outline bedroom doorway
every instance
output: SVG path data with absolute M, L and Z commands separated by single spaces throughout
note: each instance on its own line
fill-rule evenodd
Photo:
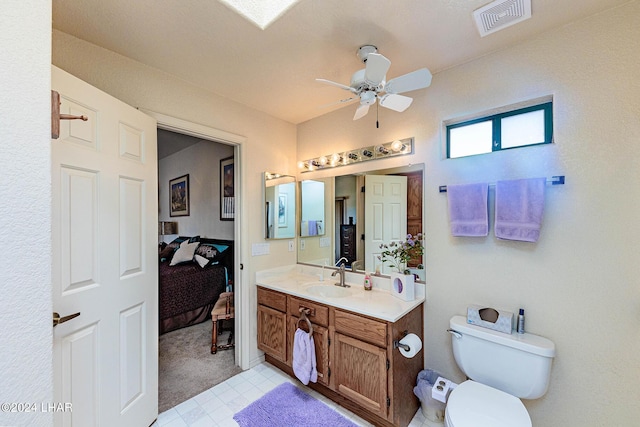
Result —
M 240 373 L 241 333 L 237 319 L 224 321 L 222 336 L 218 334 L 218 344 L 226 344 L 233 329 L 235 348 L 210 354 L 212 326 L 210 311 L 221 292 L 234 291 L 234 300 L 238 303 L 240 296 L 236 289 L 241 281 L 238 260 L 240 237 L 239 217 L 235 209 L 240 199 L 239 170 L 240 144 L 218 136 L 216 130 L 200 127 L 195 131 L 190 127 L 178 129 L 158 116 L 158 159 L 159 245 L 174 243 L 185 237 L 199 242 L 197 253 L 208 260 L 199 260 L 205 267 L 190 261 L 170 267 L 171 262 L 160 262 L 160 275 L 171 267 L 173 274 L 183 275 L 180 267 L 197 276 L 190 276 L 183 285 L 171 282 L 159 283 L 160 289 L 159 381 L 158 388 L 160 413 Z M 166 297 L 171 292 L 181 293 L 179 298 Z M 163 289 L 165 301 L 170 300 L 163 315 Z M 177 190 L 179 202 L 172 200 Z M 232 178 L 225 184 L 224 180 L 230 173 Z M 185 307 L 178 307 L 178 300 Z M 172 287 L 164 288 L 167 283 Z

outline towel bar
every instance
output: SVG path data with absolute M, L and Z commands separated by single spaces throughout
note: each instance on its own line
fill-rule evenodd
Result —
M 312 334 L 313 333 L 313 329 L 311 321 L 308 318 L 305 311 L 301 309 L 300 311 L 301 315 L 296 324 L 299 329 L 300 321 L 304 320 L 304 322 L 305 320 L 308 327 L 308 334 Z
M 547 185 L 564 185 L 565 183 L 565 178 L 564 174 L 559 176 L 552 176 L 551 178 L 547 178 L 547 182 L 546 180 Z M 446 185 L 443 185 L 439 186 L 439 192 L 442 193 L 446 193 L 447 191 L 447 187 Z M 492 187 L 496 185 L 495 183 L 490 183 L 489 186 Z

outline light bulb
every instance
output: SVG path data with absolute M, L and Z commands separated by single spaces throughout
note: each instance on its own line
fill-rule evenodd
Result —
M 404 150 L 405 148 L 404 144 L 399 140 L 394 140 L 391 146 L 391 147 L 394 152 L 399 152 Z

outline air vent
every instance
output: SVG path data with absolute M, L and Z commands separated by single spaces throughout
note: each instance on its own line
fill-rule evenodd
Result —
M 482 37 L 503 29 L 527 19 L 531 18 L 531 0 L 497 0 L 474 11 L 473 13 L 479 32 Z

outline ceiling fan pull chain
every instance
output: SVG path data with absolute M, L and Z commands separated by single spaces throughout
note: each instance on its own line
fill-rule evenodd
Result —
M 378 108 L 379 103 L 376 103 L 376 128 L 379 128 L 379 123 L 378 119 L 379 107 Z

